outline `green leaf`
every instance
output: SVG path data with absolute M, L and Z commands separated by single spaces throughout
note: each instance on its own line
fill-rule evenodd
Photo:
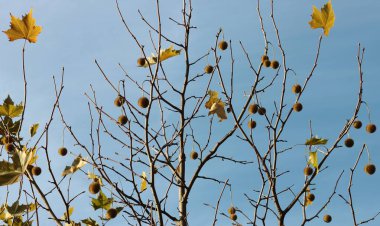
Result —
M 97 198 L 92 198 L 92 207 L 96 210 L 101 208 L 107 210 L 111 207 L 111 205 L 113 202 L 113 198 L 107 198 L 107 197 L 101 190 Z
M 21 105 L 0 105 L 0 116 L 7 116 L 11 118 L 13 118 L 17 117 L 22 114 L 23 110 L 23 105 L 19 104 Z
M 305 145 L 325 145 L 328 141 L 327 139 L 319 138 L 316 136 L 313 137 L 309 139 L 305 142 Z
M 28 205 L 22 204 L 20 205 L 18 201 L 15 201 L 11 206 L 7 206 L 7 211 L 13 216 L 22 216 L 24 213 L 25 212 L 30 209 L 31 205 L 34 205 L 32 204 Z
M 0 164 L 0 186 L 4 186 L 13 184 L 19 181 L 20 179 L 20 177 L 23 173 L 20 168 L 19 168 L 12 163 L 5 161 L 1 161 Z
M 36 133 L 39 126 L 39 124 L 37 123 L 35 124 L 33 124 L 30 128 L 30 134 L 32 138 Z
M 89 218 L 81 220 L 81 222 L 87 225 L 88 226 L 99 226 L 99 225 L 95 220 L 91 218 Z

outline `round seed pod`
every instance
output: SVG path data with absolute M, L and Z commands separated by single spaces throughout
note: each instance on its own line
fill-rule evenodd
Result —
M 332 221 L 332 217 L 330 215 L 326 214 L 326 216 L 325 214 L 323 218 L 324 222 L 329 223 Z
M 191 151 L 190 153 L 190 157 L 193 161 L 194 160 L 198 158 L 198 153 L 195 151 Z
M 309 176 L 313 174 L 313 169 L 309 166 L 308 166 L 304 168 L 304 174 L 307 176 Z
M 101 190 L 101 186 L 99 182 L 93 182 L 89 185 L 89 189 L 88 187 L 90 193 L 92 194 L 96 194 Z
M 248 128 L 251 129 L 252 129 L 256 127 L 256 121 L 255 121 L 251 119 L 248 121 Z
M 353 127 L 356 129 L 360 129 L 362 126 L 362 122 L 360 120 L 356 120 L 355 122 L 354 120 Z
M 149 100 L 148 98 L 143 96 L 144 97 L 140 97 L 138 100 L 138 106 L 140 106 L 142 108 L 147 108 L 149 105 Z
M 213 71 L 213 66 L 209 65 L 206 65 L 204 69 L 204 72 L 208 74 L 211 74 Z
M 299 102 L 295 103 L 293 106 L 293 110 L 296 112 L 298 112 L 302 111 L 303 107 L 301 103 Z
M 63 147 L 59 148 L 58 151 L 59 155 L 63 156 L 67 155 L 68 151 L 67 148 Z
M 277 69 L 279 66 L 279 62 L 275 60 L 273 61 L 272 61 L 270 66 L 274 69 Z
M 116 209 L 112 208 L 111 208 L 107 210 L 106 215 L 106 219 L 111 220 L 109 219 L 114 219 L 117 215 L 118 214 Z
M 372 175 L 375 173 L 376 169 L 375 165 L 373 164 L 367 164 L 364 169 L 364 170 L 367 174 Z
M 42 171 L 40 167 L 36 166 L 34 166 L 31 171 L 34 176 L 39 176 L 40 175 Z
M 315 195 L 311 193 L 310 192 L 307 196 L 307 200 L 312 202 L 313 201 L 315 200 Z
M 376 125 L 371 123 L 372 124 L 368 124 L 366 127 L 366 131 L 369 133 L 374 133 L 376 130 Z
M 118 123 L 122 125 L 125 125 L 128 121 L 128 120 L 127 116 L 123 115 L 120 115 L 118 119 Z
M 253 114 L 257 113 L 257 112 L 259 108 L 260 107 L 256 104 L 251 104 L 248 109 L 249 114 Z
M 299 84 L 296 84 L 292 86 L 292 92 L 295 94 L 299 94 L 301 92 L 302 88 Z
M 220 41 L 218 44 L 219 49 L 224 50 L 226 50 L 228 47 L 228 43 L 227 42 L 223 40 L 224 41 Z
M 141 67 L 145 65 L 146 63 L 146 62 L 145 58 L 138 58 L 137 63 L 137 65 Z

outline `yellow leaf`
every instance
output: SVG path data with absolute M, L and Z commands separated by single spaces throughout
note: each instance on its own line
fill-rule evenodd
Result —
M 11 20 L 10 27 L 11 28 L 6 31 L 2 31 L 8 36 L 10 42 L 11 41 L 12 41 L 20 39 L 25 39 L 29 41 L 31 43 L 36 43 L 37 41 L 37 37 L 41 32 L 43 27 L 35 25 L 35 20 L 32 16 L 32 8 L 29 13 L 25 15 L 20 19 L 16 17 L 11 14 Z
M 311 14 L 312 19 L 309 23 L 312 29 L 320 28 L 323 28 L 325 36 L 328 36 L 330 30 L 334 25 L 335 19 L 335 15 L 332 7 L 331 0 L 329 0 L 329 2 L 325 4 L 321 9 L 320 11 L 317 7 L 313 6 L 313 11 L 312 16 Z
M 102 187 L 103 185 L 101 177 L 98 176 L 93 173 L 92 174 L 89 170 L 87 174 L 88 176 L 88 178 L 93 180 L 97 180 Z
M 226 118 L 227 120 L 227 116 L 224 108 L 225 106 L 224 102 L 223 102 L 219 100 L 219 101 L 214 103 L 211 108 L 209 112 L 209 116 L 210 114 L 214 114 L 216 113 L 220 120 L 221 121 L 225 120 Z
M 74 210 L 74 207 L 72 206 L 70 207 L 69 207 L 68 211 L 68 215 L 71 216 Z M 64 212 L 64 215 L 59 219 L 64 220 L 65 220 L 69 217 L 67 217 L 67 212 Z
M 314 201 L 310 201 L 310 200 L 306 198 L 305 203 L 306 208 L 307 206 L 312 204 L 313 202 Z M 306 195 L 305 193 L 306 197 L 310 192 L 310 188 L 308 186 L 306 189 Z
M 309 158 L 308 163 L 314 166 L 315 170 L 316 168 L 318 173 L 318 158 L 317 151 L 313 152 L 309 152 Z
M 160 53 L 160 57 L 159 57 L 161 62 L 167 59 L 175 56 L 180 55 L 181 50 L 175 50 L 172 44 L 169 48 L 161 50 Z M 145 68 L 149 66 L 149 64 L 152 65 L 157 63 L 158 58 L 153 53 L 151 57 L 147 57 L 147 61 L 145 63 L 142 67 L 146 67 Z
M 227 116 L 224 107 L 225 107 L 225 103 L 219 98 L 218 97 L 218 92 L 216 91 L 210 90 L 209 89 L 208 94 L 210 97 L 210 99 L 205 103 L 205 107 L 210 110 L 208 115 L 215 114 L 215 112 L 220 119 L 220 121 L 227 119 Z
M 141 182 L 140 191 L 142 192 L 146 190 L 147 188 L 147 180 L 146 173 L 144 172 L 142 172 L 141 178 Z
M 313 137 L 309 139 L 307 139 L 307 142 L 306 140 L 305 145 L 323 145 L 327 144 L 328 140 L 327 139 L 319 138 L 316 136 Z
M 83 167 L 87 163 L 81 156 L 80 154 L 78 157 L 76 157 L 71 166 L 66 166 L 65 170 L 63 171 L 62 176 L 67 176 L 65 175 L 71 174 L 75 172 L 79 169 Z

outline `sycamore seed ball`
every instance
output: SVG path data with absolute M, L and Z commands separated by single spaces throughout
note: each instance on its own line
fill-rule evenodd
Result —
M 303 107 L 301 103 L 298 102 L 293 105 L 293 110 L 297 112 L 298 112 L 302 111 Z
M 227 42 L 223 40 L 224 41 L 219 42 L 218 47 L 222 50 L 226 50 L 228 47 L 228 43 Z
M 355 122 L 354 120 L 353 127 L 356 129 L 360 129 L 362 126 L 362 122 L 360 120 L 356 120 Z
M 325 214 L 323 218 L 324 222 L 329 223 L 332 221 L 332 217 L 330 215 L 326 214 L 326 216 Z
M 228 114 L 229 113 L 231 112 L 231 108 L 228 107 L 226 110 Z
M 345 143 L 345 146 L 349 148 L 353 147 L 354 145 L 354 140 L 351 138 L 347 138 L 344 143 Z
M 137 65 L 141 67 L 145 65 L 146 61 L 145 58 L 138 58 L 137 63 Z
M 13 144 L 9 143 L 5 145 L 5 147 L 6 151 L 10 153 L 14 151 L 15 150 L 15 146 Z
M 267 60 L 269 60 L 269 57 L 267 55 L 263 55 L 261 58 L 261 62 L 263 63 Z
M 270 66 L 274 69 L 277 69 L 279 66 L 279 62 L 275 60 L 273 61 L 272 61 Z
M 232 206 L 228 209 L 228 213 L 231 214 L 231 215 L 236 213 L 236 209 Z
M 369 133 L 374 133 L 376 130 L 376 125 L 374 124 L 368 124 L 366 127 L 366 131 Z
M 367 174 L 372 175 L 375 173 L 376 169 L 375 165 L 373 164 L 367 164 L 364 169 L 364 170 Z
M 292 86 L 292 91 L 295 95 L 296 94 L 300 93 L 302 88 L 299 84 L 296 84 Z
M 118 123 L 122 125 L 125 125 L 128 121 L 128 120 L 127 116 L 123 115 L 120 115 L 118 119 Z
M 249 114 L 253 114 L 257 113 L 257 112 L 259 108 L 260 107 L 256 104 L 251 104 L 248 109 Z
M 64 156 L 68 153 L 68 152 L 67 148 L 63 147 L 59 148 L 58 151 L 59 155 Z
M 34 176 L 39 176 L 40 175 L 42 171 L 40 167 L 36 166 L 34 166 L 31 171 Z
M 206 65 L 204 69 L 204 72 L 208 74 L 211 74 L 213 71 L 213 66 L 209 65 Z
M 107 210 L 106 215 L 106 219 L 109 219 L 107 220 L 115 218 L 117 215 L 117 210 L 113 208 L 111 208 Z
M 230 216 L 230 220 L 231 219 L 235 221 L 237 220 L 237 215 L 235 214 L 231 214 Z
M 198 158 L 198 153 L 195 151 L 191 151 L 190 156 L 191 159 L 194 160 Z
M 98 182 L 92 182 L 89 186 L 89 192 L 92 194 L 96 194 L 100 191 L 101 187 L 100 183 Z
M 304 168 L 304 174 L 307 176 L 309 176 L 313 174 L 313 169 L 309 166 L 308 166 Z
M 115 98 L 114 103 L 115 106 L 120 107 L 124 104 L 125 100 L 124 97 L 121 96 L 121 95 L 117 95 L 119 96 Z
M 248 121 L 248 128 L 251 129 L 252 129 L 256 127 L 256 121 L 255 121 L 251 119 Z
M 310 192 L 307 196 L 307 200 L 311 201 L 311 202 L 315 200 L 315 195 L 311 193 Z
M 267 60 L 265 60 L 263 64 L 265 67 L 270 67 L 271 65 L 271 61 Z
M 140 97 L 138 100 L 138 106 L 140 106 L 142 108 L 147 108 L 149 105 L 149 100 L 148 98 L 143 96 L 144 97 Z
M 258 112 L 259 115 L 265 115 L 266 111 L 267 110 L 263 107 L 259 107 Z

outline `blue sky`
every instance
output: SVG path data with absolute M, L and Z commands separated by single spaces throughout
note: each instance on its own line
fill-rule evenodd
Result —
M 141 53 L 122 25 L 114 1 L 105 0 L 59 1 L 44 0 L 26 1 L 0 1 L 0 30 L 8 30 L 9 12 L 18 17 L 33 8 L 34 16 L 43 29 L 37 44 L 26 44 L 26 64 L 29 88 L 29 96 L 26 123 L 27 127 L 37 121 L 42 125 L 48 119 L 54 96 L 52 75 L 59 77 L 61 68 L 65 66 L 65 88 L 61 103 L 67 119 L 82 138 L 88 143 L 88 123 L 87 99 L 83 94 L 90 91 L 90 83 L 96 89 L 99 100 L 105 108 L 113 114 L 120 114 L 113 106 L 114 92 L 105 82 L 95 64 L 95 58 L 114 82 L 124 78 L 118 62 L 140 81 L 146 74 L 143 69 L 136 67 L 136 60 Z M 323 39 L 319 64 L 311 83 L 301 100 L 305 109 L 289 121 L 288 130 L 284 135 L 290 144 L 303 143 L 309 134 L 308 123 L 312 119 L 314 133 L 333 140 L 353 111 L 358 87 L 357 47 L 359 42 L 366 48 L 364 64 L 364 100 L 369 104 L 373 122 L 378 124 L 380 111 L 378 67 L 380 46 L 378 42 L 380 17 L 378 13 L 380 2 L 374 0 L 354 1 L 334 0 L 333 5 L 337 18 L 329 36 Z M 257 62 L 263 51 L 263 41 L 258 20 L 255 1 L 203 1 L 195 0 L 194 4 L 193 25 L 198 28 L 192 32 L 190 48 L 193 60 L 202 55 L 214 44 L 215 35 L 219 28 L 223 28 L 225 39 L 232 40 L 236 63 L 235 99 L 239 106 L 239 96 L 243 100 L 243 91 L 248 90 L 247 81 L 250 76 L 245 58 L 237 41 L 242 41 Z M 297 82 L 302 83 L 312 66 L 320 30 L 311 30 L 308 24 L 313 4 L 320 8 L 326 0 L 304 1 L 276 1 L 275 14 L 286 53 L 288 64 L 298 75 L 289 77 L 289 85 Z M 327 163 L 330 167 L 318 176 L 316 183 L 316 195 L 323 200 L 328 197 L 341 170 L 346 170 L 337 193 L 345 193 L 348 180 L 348 173 L 356 158 L 360 146 L 364 143 L 368 144 L 372 159 L 375 164 L 380 160 L 379 150 L 379 133 L 369 135 L 362 130 L 349 132 L 355 140 L 355 147 L 351 149 L 343 148 L 337 151 Z M 22 78 L 21 55 L 22 41 L 9 43 L 4 33 L 0 38 L 0 100 L 10 94 L 17 103 L 22 100 Z M 249 166 L 238 166 L 231 163 L 214 161 L 204 171 L 222 180 L 230 178 L 233 185 L 233 203 L 250 215 L 252 211 L 243 195 L 252 193 L 252 189 L 257 187 L 256 163 Z M 364 155 L 358 167 L 354 183 L 355 203 L 359 219 L 371 217 L 380 210 L 380 196 L 376 195 L 379 187 L 379 173 L 369 177 L 362 171 L 367 159 Z M 211 225 L 213 210 L 204 206 L 205 202 L 215 204 L 222 186 L 207 182 L 200 182 L 196 186 L 190 199 L 190 225 Z M 152 51 L 148 30 L 137 13 L 138 8 L 149 20 L 154 20 L 154 1 L 120 1 L 120 5 L 130 26 L 147 48 L 148 52 Z M 285 156 L 279 166 L 280 170 L 290 170 L 291 174 L 283 178 L 284 186 L 293 184 L 298 187 L 302 184 L 306 150 L 300 146 Z M 182 40 L 182 31 L 167 18 L 180 18 L 181 1 L 162 1 L 163 31 L 176 40 Z M 57 121 L 52 127 L 49 140 L 55 172 L 59 174 L 65 166 L 71 163 L 71 158 L 59 158 L 55 150 L 62 145 L 62 125 Z M 332 225 L 351 225 L 348 208 L 339 197 L 335 197 L 331 205 L 323 213 L 330 213 L 333 217 Z M 256 160 L 249 149 L 235 137 L 222 147 L 223 154 L 241 159 Z M 174 83 L 180 85 L 183 60 L 181 56 L 164 63 Z M 86 192 L 74 205 L 78 206 L 73 216 L 76 220 L 85 218 L 90 213 L 89 196 Z M 270 42 L 276 42 L 268 11 L 268 5 L 264 4 L 262 13 Z M 272 112 L 273 98 L 278 80 L 275 86 L 261 96 L 261 101 Z M 72 182 L 79 190 L 87 190 L 88 183 L 83 183 L 84 175 L 77 175 Z M 215 125 L 219 137 L 232 125 L 232 119 Z M 287 225 L 297 225 L 301 213 L 297 210 L 287 217 Z M 258 118 L 257 140 L 266 138 L 265 129 Z M 75 154 L 79 154 L 79 149 L 72 146 L 73 140 L 66 134 L 65 143 Z M 222 210 L 226 210 L 232 201 L 226 192 L 221 204 Z M 127 98 L 136 99 L 142 94 L 135 89 L 130 89 Z M 359 115 L 365 125 L 368 121 L 364 106 Z M 223 68 L 227 73 L 229 68 L 228 57 L 225 53 Z M 207 59 L 194 69 L 194 73 L 202 71 Z M 221 216 L 219 224 L 227 225 L 229 220 Z M 196 122 L 195 128 L 203 131 L 202 122 Z M 288 94 L 286 101 L 294 103 L 294 96 Z M 119 225 L 122 219 L 118 219 L 106 225 Z M 313 213 L 318 205 L 317 200 L 309 209 Z M 322 225 L 321 220 L 317 219 L 309 225 Z M 190 162 L 189 166 L 190 172 L 196 165 Z M 62 209 L 59 203 L 54 203 L 56 209 Z M 41 184 L 47 179 L 41 175 Z M 121 148 L 112 144 L 111 149 Z M 378 225 L 378 221 L 366 225 Z M 196 92 L 197 86 L 189 90 Z M 267 69 L 268 76 L 274 75 Z M 89 208 L 78 208 L 83 205 Z M 277 48 L 276 56 L 280 56 Z M 217 84 L 212 87 L 218 89 Z

